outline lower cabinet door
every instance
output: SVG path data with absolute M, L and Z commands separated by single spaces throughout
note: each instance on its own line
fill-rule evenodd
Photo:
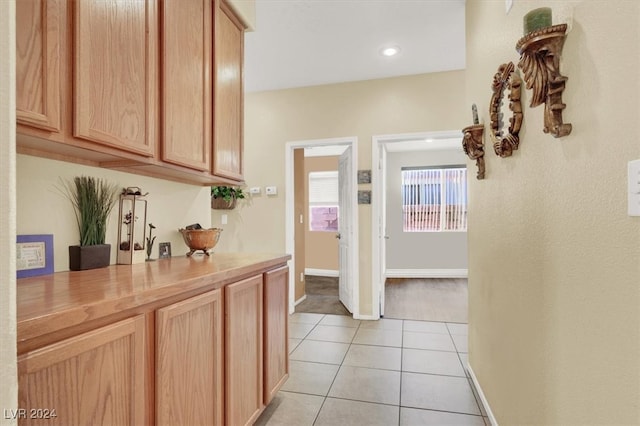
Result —
M 265 406 L 270 402 L 289 376 L 288 337 L 288 266 L 264 273 L 264 397 Z
M 223 317 L 222 290 L 218 289 L 157 310 L 156 317 L 156 425 L 223 425 L 223 346 L 222 323 Z
M 263 286 L 262 274 L 230 285 L 225 287 L 225 352 L 226 374 L 225 385 L 226 407 L 226 425 L 237 426 L 253 424 L 260 414 L 263 407 Z
M 145 386 L 145 324 L 144 315 L 139 315 L 24 354 L 18 358 L 19 392 L 19 408 L 14 415 L 21 425 L 37 424 L 80 425 L 138 425 L 147 423 L 145 412 L 146 403 Z

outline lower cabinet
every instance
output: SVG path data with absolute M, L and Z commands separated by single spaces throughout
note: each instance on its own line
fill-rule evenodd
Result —
M 223 425 L 223 334 L 222 323 L 223 319 L 222 290 L 218 289 L 157 310 L 156 315 L 156 378 L 155 387 L 156 425 Z
M 222 425 L 237 426 L 253 424 L 288 377 L 288 269 L 286 265 L 162 307 L 137 308 L 134 316 L 20 355 L 18 359 L 19 389 L 19 409 L 4 413 L 18 418 L 19 424 L 100 425 Z
M 263 276 L 259 275 L 227 286 L 225 290 L 225 365 L 226 377 L 225 384 L 226 406 L 226 424 L 236 426 L 251 424 L 255 422 L 263 408 Z
M 289 376 L 288 335 L 288 287 L 289 271 L 287 266 L 276 270 L 265 272 L 264 277 L 265 281 L 264 288 L 264 403 L 266 406 L 270 402 Z
M 136 425 L 146 424 L 145 411 L 145 375 L 147 366 L 145 360 L 145 315 L 139 315 L 24 354 L 18 358 L 19 392 L 19 407 L 12 415 L 22 425 L 41 424 L 75 425 L 103 424 Z

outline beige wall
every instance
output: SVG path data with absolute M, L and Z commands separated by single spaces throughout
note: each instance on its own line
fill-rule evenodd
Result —
M 452 165 L 466 164 L 466 157 L 461 147 L 455 150 L 433 150 L 413 152 L 391 152 L 387 153 L 386 176 L 386 230 L 385 234 L 389 237 L 386 241 L 386 268 L 397 270 L 466 270 L 468 266 L 467 255 L 467 232 L 403 232 L 402 192 L 402 168 L 441 165 Z
M 330 157 L 305 157 L 305 192 L 306 196 L 305 219 L 305 268 L 320 269 L 338 271 L 339 265 L 338 241 L 336 238 L 336 232 L 327 232 L 309 231 L 309 224 L 310 220 L 309 215 L 308 192 L 309 173 L 320 171 L 338 171 L 338 156 L 332 156 Z
M 285 252 L 285 217 L 284 174 L 285 143 L 292 141 L 358 136 L 358 169 L 371 169 L 371 136 L 376 135 L 461 129 L 466 124 L 467 112 L 464 103 L 464 71 L 451 72 L 422 75 L 247 94 L 245 101 L 245 177 L 248 186 L 277 185 L 279 195 L 272 197 L 263 196 L 257 197 L 236 212 L 237 216 L 229 216 L 235 221 L 224 228 L 232 230 L 233 238 L 225 241 L 221 249 L 232 251 L 240 248 L 246 251 Z M 371 205 L 359 205 L 359 227 L 360 315 L 371 315 Z M 212 213 L 214 224 L 219 222 L 218 213 Z
M 522 18 L 530 9 L 549 4 L 554 11 L 554 24 L 572 14 L 573 24 L 565 44 L 561 62 L 561 73 L 569 77 L 562 100 L 567 104 L 563 121 L 574 124 L 572 134 L 558 140 L 543 133 L 543 107 L 530 108 L 531 91 L 523 92 L 524 127 L 520 134 L 521 146 L 512 158 L 502 159 L 494 155 L 487 140 L 486 179 L 478 182 L 470 173 L 469 251 L 470 363 L 500 425 L 636 425 L 640 423 L 640 218 L 627 216 L 626 162 L 640 158 L 640 88 L 638 82 L 640 63 L 640 1 L 517 1 L 507 17 L 503 1 L 467 1 L 467 105 L 477 103 L 483 123 L 489 123 L 488 107 L 492 77 L 501 63 L 519 60 L 514 46 L 522 34 Z
M 16 194 L 15 179 L 15 30 L 15 2 L 0 1 L 0 57 L 4 59 L 0 63 L 0 122 L 0 384 L 0 409 L 9 410 L 17 408 L 16 332 L 16 287 L 15 266 L 16 258 L 15 247 L 16 221 L 15 198 Z M 0 425 L 15 425 L 17 420 L 7 419 L 3 414 L 0 418 Z
M 156 237 L 152 257 L 158 258 L 158 242 L 171 242 L 173 256 L 184 255 L 188 250 L 177 229 L 193 223 L 199 223 L 204 227 L 209 227 L 211 219 L 210 208 L 210 188 L 183 184 L 115 171 L 22 155 L 17 155 L 17 234 L 54 234 L 54 263 L 56 271 L 68 270 L 68 246 L 78 244 L 79 236 L 71 203 L 56 191 L 59 178 L 67 179 L 82 175 L 101 177 L 122 187 L 135 186 L 141 187 L 144 192 L 149 192 L 148 199 L 147 220 L 157 226 L 153 233 Z M 111 263 L 115 263 L 116 250 L 118 205 L 116 205 L 111 214 L 107 229 L 106 243 L 112 244 Z

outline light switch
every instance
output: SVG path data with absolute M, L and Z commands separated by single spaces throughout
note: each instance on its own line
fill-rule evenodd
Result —
M 267 195 L 277 195 L 277 190 L 276 186 L 268 186 L 264 188 Z
M 226 225 L 228 222 L 228 215 L 226 214 L 222 214 L 221 217 L 221 223 L 222 225 Z
M 252 194 L 260 194 L 261 190 L 261 188 L 259 187 L 251 187 L 249 191 L 251 195 Z
M 628 216 L 640 216 L 640 160 L 636 160 L 628 162 Z

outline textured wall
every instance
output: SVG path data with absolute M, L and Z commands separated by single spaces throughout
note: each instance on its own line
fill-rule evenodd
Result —
M 486 180 L 478 182 L 470 173 L 469 253 L 470 363 L 500 424 L 575 425 L 624 425 L 640 424 L 640 218 L 627 216 L 626 162 L 640 158 L 640 88 L 638 82 L 640 59 L 640 1 L 545 1 L 553 10 L 555 24 L 572 17 L 572 28 L 567 37 L 561 61 L 561 73 L 569 77 L 563 99 L 567 105 L 563 121 L 574 124 L 572 134 L 558 140 L 542 132 L 543 107 L 530 108 L 531 91 L 523 92 L 524 123 L 520 150 L 511 158 L 496 158 L 487 139 Z M 467 1 L 467 104 L 478 103 L 482 121 L 489 123 L 488 107 L 492 77 L 501 63 L 518 60 L 515 44 L 522 35 L 522 16 L 542 4 L 537 1 L 515 1 L 512 11 L 506 16 L 503 1 Z
M 225 236 L 232 235 L 220 249 L 231 251 L 242 250 L 252 252 L 283 252 L 285 248 L 285 175 L 284 171 L 285 143 L 293 141 L 358 136 L 358 169 L 371 169 L 371 136 L 376 135 L 462 129 L 465 123 L 464 94 L 464 71 L 432 74 L 248 94 L 245 100 L 245 176 L 248 186 L 277 185 L 279 191 L 276 197 L 258 196 L 228 217 L 230 222 L 225 229 Z M 371 315 L 371 205 L 359 205 L 359 226 L 360 310 L 362 315 Z M 213 212 L 212 219 L 214 224 L 220 223 L 219 213 Z
M 458 164 L 466 164 L 466 158 L 462 149 L 459 145 L 457 150 L 406 152 L 391 152 L 387 154 L 386 185 L 386 234 L 389 238 L 386 243 L 386 269 L 467 269 L 467 232 L 403 232 L 402 194 L 402 177 L 401 172 L 403 167 L 415 167 Z
M 17 408 L 16 336 L 16 290 L 15 267 L 16 255 L 15 251 L 16 217 L 15 197 L 16 193 L 15 180 L 15 13 L 15 2 L 1 1 L 0 6 L 0 55 L 3 59 L 0 63 L 0 131 L 0 384 L 0 409 L 8 410 Z M 17 424 L 15 420 L 8 419 L 3 415 L 0 419 L 0 425 L 10 425 Z

